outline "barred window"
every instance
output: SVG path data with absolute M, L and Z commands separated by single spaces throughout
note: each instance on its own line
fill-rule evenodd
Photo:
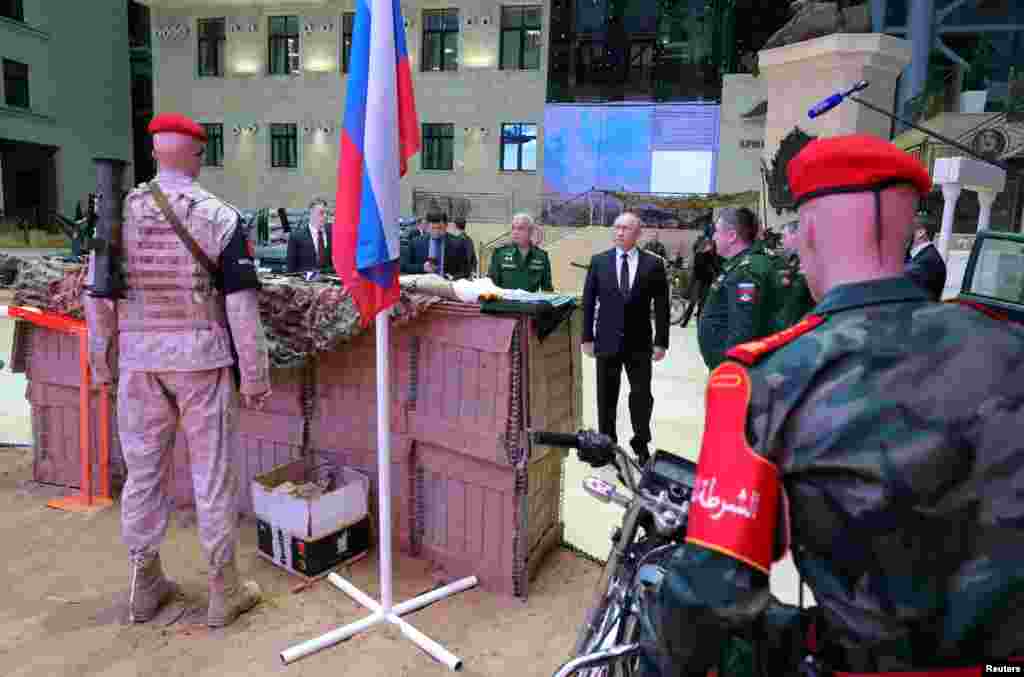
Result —
M 505 171 L 535 171 L 537 163 L 537 125 L 528 123 L 504 123 L 501 128 L 501 153 L 500 170 Z
M 342 58 L 343 72 L 348 73 L 350 69 L 350 62 L 353 39 L 354 27 L 355 13 L 351 12 L 347 12 L 343 14 L 342 47 Z
M 297 125 L 293 123 L 272 123 L 270 127 L 271 161 L 271 167 L 297 168 L 298 160 Z
M 216 167 L 223 167 L 223 123 L 202 123 L 208 138 L 203 158 L 203 166 Z
M 26 108 L 30 108 L 29 89 L 29 65 L 4 58 L 3 63 L 3 77 L 5 101 L 7 106 Z
M 298 16 L 291 15 L 289 16 L 275 16 L 269 17 L 269 29 L 268 48 L 269 52 L 268 65 L 268 74 L 276 75 L 298 74 L 300 65 L 299 21 Z
M 540 68 L 541 42 L 541 6 L 517 6 L 515 7 L 502 7 L 500 47 L 500 70 L 534 70 Z
M 459 15 L 459 9 L 446 9 L 442 10 L 423 10 L 422 60 L 421 71 L 457 71 L 458 57 Z
M 225 43 L 225 18 L 197 19 L 198 53 L 197 57 L 198 69 L 198 76 L 203 77 L 224 77 Z
M 422 160 L 422 170 L 445 170 L 449 171 L 453 170 L 454 138 L 454 123 L 426 123 L 422 125 L 423 139 L 421 156 Z

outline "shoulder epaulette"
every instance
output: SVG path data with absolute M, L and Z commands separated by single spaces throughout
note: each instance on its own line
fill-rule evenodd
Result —
M 955 298 L 944 301 L 947 303 L 954 303 L 971 308 L 984 314 L 991 318 L 1001 321 L 1009 321 L 1009 314 L 1002 312 L 978 302 L 960 298 Z
M 727 351 L 726 356 L 749 366 L 753 365 L 768 354 L 816 328 L 825 321 L 824 317 L 816 315 L 807 315 L 803 320 L 784 330 L 760 339 L 738 345 Z

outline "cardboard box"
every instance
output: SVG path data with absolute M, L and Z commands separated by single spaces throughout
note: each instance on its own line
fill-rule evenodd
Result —
M 282 568 L 305 577 L 315 577 L 340 563 L 354 558 L 366 552 L 370 544 L 370 522 L 368 511 L 369 478 L 361 472 L 331 463 L 322 463 L 310 469 L 307 459 L 301 459 L 277 467 L 254 478 L 252 485 L 253 508 L 257 517 L 258 545 L 260 554 Z M 293 491 L 296 486 L 329 480 L 334 484 L 332 490 L 306 495 Z
M 257 519 L 258 542 L 259 554 L 276 565 L 300 576 L 308 578 L 318 577 L 339 564 L 359 557 L 368 551 L 370 542 L 370 519 L 367 515 L 361 521 L 315 540 L 298 538 L 279 527 L 275 528 L 269 523 L 261 519 Z

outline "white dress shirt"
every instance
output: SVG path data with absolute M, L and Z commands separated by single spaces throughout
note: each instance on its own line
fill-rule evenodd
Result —
M 915 258 L 918 254 L 929 246 L 934 244 L 930 241 L 926 241 L 917 245 L 916 245 L 911 249 L 910 254 L 911 259 Z
M 629 263 L 630 289 L 634 287 L 638 267 L 639 255 L 639 251 L 635 246 L 625 253 Z M 616 246 L 615 262 L 616 268 L 616 281 L 621 280 L 622 255 L 624 250 Z
M 322 255 L 319 249 L 319 234 L 321 230 L 321 227 L 315 227 L 311 221 L 308 226 L 314 245 L 314 249 L 316 253 L 318 258 Z M 325 236 L 326 239 L 326 233 Z

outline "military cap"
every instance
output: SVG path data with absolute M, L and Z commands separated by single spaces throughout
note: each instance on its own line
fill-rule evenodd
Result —
M 165 133 L 176 133 L 189 136 L 205 143 L 207 139 L 206 131 L 202 126 L 183 114 L 177 113 L 160 113 L 153 118 L 147 127 L 150 134 Z
M 859 192 L 877 192 L 898 184 L 910 184 L 923 195 L 931 191 L 931 179 L 926 168 L 916 158 L 883 139 L 874 135 L 860 134 L 817 139 L 807 144 L 788 164 L 786 169 L 796 208 L 812 199 L 831 194 Z

